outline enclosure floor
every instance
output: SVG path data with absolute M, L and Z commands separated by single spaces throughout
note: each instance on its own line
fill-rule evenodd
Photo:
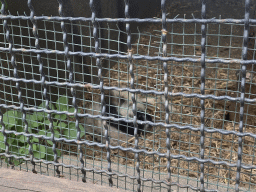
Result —
M 5 192 L 28 191 L 39 192 L 48 192 L 52 191 L 57 192 L 65 191 L 72 192 L 82 191 L 87 192 L 107 192 L 110 190 L 113 192 L 121 192 L 125 190 L 123 190 L 112 188 L 111 190 L 109 187 L 97 185 L 89 182 L 85 183 L 73 181 L 65 179 L 60 179 L 55 177 L 45 176 L 38 174 L 33 174 L 32 172 L 28 172 L 9 169 L 5 168 L 0 168 L 0 191 Z
M 19 191 L 34 191 L 38 192 L 51 191 L 57 192 L 62 191 L 68 191 L 73 192 L 77 191 L 94 192 L 125 192 L 125 187 L 129 191 L 137 191 L 137 181 L 131 182 L 120 177 L 117 179 L 114 175 L 112 179 L 114 187 L 110 188 L 108 182 L 108 178 L 106 175 L 96 174 L 89 172 L 86 173 L 87 180 L 86 184 L 81 181 L 83 176 L 80 170 L 65 168 L 58 168 L 61 172 L 61 178 L 53 177 L 56 174 L 52 165 L 49 165 L 47 169 L 44 164 L 38 165 L 37 163 L 35 168 L 38 174 L 31 173 L 32 167 L 29 162 L 21 164 L 20 167 L 15 167 L 16 170 L 12 170 L 11 168 L 7 168 L 5 163 L 3 162 L 0 171 L 0 191 L 12 192 Z M 235 191 L 235 185 L 227 185 L 223 183 L 217 183 L 214 181 L 208 180 L 205 184 L 205 188 L 217 190 L 219 192 Z M 172 182 L 176 182 L 184 185 L 188 184 L 194 187 L 200 188 L 200 182 L 195 177 L 188 178 L 172 174 Z M 142 182 L 142 192 L 152 191 L 151 192 L 167 191 L 167 188 L 163 188 L 163 184 L 161 190 L 159 184 L 153 184 L 150 182 Z M 107 162 L 96 161 L 90 160 L 86 160 L 87 168 L 93 168 L 99 169 L 101 166 L 104 171 L 107 167 Z M 58 161 L 65 164 L 72 164 L 78 167 L 77 157 L 64 155 L 62 159 Z M 179 188 L 176 186 L 171 186 L 171 192 L 192 192 L 193 190 L 185 188 Z M 149 169 L 144 171 L 140 175 L 145 178 L 152 178 L 152 174 Z M 155 180 L 164 180 L 167 176 L 164 174 L 154 175 Z M 134 167 L 127 167 L 127 175 L 134 175 Z M 117 165 L 113 163 L 111 166 L 113 172 L 118 170 Z M 256 192 L 256 190 L 250 190 L 240 187 L 240 191 L 245 191 Z M 118 188 L 116 188 L 118 184 Z

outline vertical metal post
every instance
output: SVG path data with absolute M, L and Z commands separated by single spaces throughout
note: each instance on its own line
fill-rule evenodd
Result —
M 101 99 L 101 115 L 104 116 L 106 115 L 106 106 L 105 99 L 104 84 L 102 76 L 102 67 L 101 63 L 102 61 L 98 56 L 96 59 L 96 64 L 98 68 L 98 76 L 100 83 Z M 94 0 L 90 0 L 90 5 L 92 13 L 92 14 L 93 34 L 95 42 L 95 54 L 100 53 L 99 39 L 98 36 L 98 25 L 96 21 L 95 22 L 96 15 L 96 11 L 94 5 Z M 112 172 L 111 166 L 110 147 L 109 148 L 110 143 L 108 130 L 108 126 L 106 120 L 102 120 L 103 127 L 105 131 L 106 148 L 107 152 L 108 170 L 110 172 Z M 109 185 L 112 186 L 113 184 L 112 176 L 110 174 L 109 176 Z
M 169 100 L 168 96 L 169 92 L 168 86 L 169 88 L 168 81 L 168 66 L 167 62 L 164 61 L 163 63 L 164 73 L 164 86 L 165 110 L 165 124 L 168 125 L 169 123 Z M 163 57 L 167 57 L 167 32 L 166 13 L 166 0 L 162 0 L 161 2 L 162 14 L 162 33 L 163 51 Z M 166 146 L 167 150 L 166 154 L 167 162 L 168 182 L 171 182 L 171 172 L 170 165 L 171 167 L 170 148 L 170 130 L 171 128 L 166 127 Z M 168 188 L 168 192 L 171 192 L 171 187 L 169 184 Z
M 132 53 L 131 36 L 130 23 L 126 21 L 127 44 L 127 50 L 129 65 L 129 73 L 131 77 L 130 84 L 131 89 L 135 89 L 134 82 L 134 74 L 133 69 L 134 67 L 132 59 Z M 138 149 L 139 138 L 138 137 L 138 133 L 137 114 L 136 94 L 132 93 L 131 99 L 132 99 L 133 123 L 134 127 L 135 145 L 135 149 Z M 140 170 L 140 166 L 139 153 L 135 153 L 136 166 L 137 176 L 136 175 L 137 183 L 137 191 L 140 192 L 141 190 L 141 185 Z M 126 18 L 130 18 L 129 11 L 129 0 L 125 0 L 125 16 Z
M 4 29 L 4 33 L 9 44 L 9 52 L 11 56 L 11 63 L 14 69 L 13 74 L 15 79 L 17 79 L 19 78 L 18 74 L 18 70 L 17 68 L 15 54 L 12 49 L 13 49 L 14 45 L 13 44 L 12 38 L 10 35 L 10 31 L 6 18 L 3 23 Z M 22 90 L 21 90 L 19 81 L 16 81 L 16 88 L 18 92 L 18 98 L 20 105 L 20 107 L 19 108 L 22 113 L 22 122 L 23 122 L 25 126 L 24 128 L 24 132 L 28 134 L 29 133 L 28 128 L 28 123 L 26 119 L 26 112 L 24 109 L 24 102 L 22 96 Z M 33 159 L 34 158 L 33 151 L 33 147 L 31 142 L 30 139 L 31 136 L 27 136 L 27 142 L 29 145 L 29 151 L 31 164 L 33 165 L 32 171 L 35 173 L 36 173 L 35 167 L 35 163 Z M 2 15 L 5 15 L 5 10 L 6 2 L 5 0 L 1 0 L 2 5 L 1 12 Z M 8 153 L 8 146 L 6 146 L 6 149 Z
M 43 89 L 43 95 L 45 99 L 45 108 L 48 110 L 50 110 L 49 103 L 49 99 L 47 95 L 47 87 L 45 83 L 45 75 L 43 71 L 43 62 L 41 58 L 41 54 L 39 53 L 37 54 L 37 58 L 39 65 L 39 72 L 41 76 L 41 82 Z M 28 7 L 30 10 L 30 19 L 33 25 L 33 34 L 35 38 L 35 46 L 37 50 L 40 50 L 39 39 L 37 23 L 35 19 L 34 20 L 35 13 L 34 9 L 32 5 L 32 0 L 28 0 L 27 5 L 28 3 Z M 51 137 L 51 141 L 53 142 L 53 146 L 52 146 L 54 154 L 54 161 L 57 162 L 57 158 L 56 143 L 54 140 L 54 136 L 53 121 L 51 115 L 51 113 L 48 113 L 47 116 L 48 120 L 50 121 L 49 128 L 52 134 Z M 60 172 L 57 167 L 56 171 L 57 175 L 60 175 Z
M 201 28 L 202 37 L 201 38 L 201 85 L 200 89 L 201 91 L 201 95 L 204 95 L 205 93 L 205 67 L 206 47 L 206 24 L 204 23 L 202 23 Z M 201 108 L 201 112 L 200 116 L 201 122 L 200 131 L 201 135 L 200 140 L 200 148 L 201 146 L 200 153 L 200 158 L 203 159 L 204 159 L 204 154 L 205 148 L 204 144 L 205 136 L 204 127 L 205 129 L 205 100 L 203 99 L 202 98 L 200 102 Z M 201 181 L 200 191 L 203 192 L 205 191 L 204 182 L 204 163 L 201 163 L 200 166 L 200 183 Z M 202 4 L 201 15 L 202 19 L 206 19 L 206 0 L 202 0 Z
M 65 22 L 63 21 L 61 21 L 61 27 L 63 34 L 63 43 L 66 60 L 67 66 L 68 71 L 69 69 L 69 81 L 70 83 L 74 83 L 73 78 L 74 74 L 73 73 L 73 68 L 71 62 L 69 51 L 69 48 L 67 40 L 67 32 L 65 26 Z M 74 87 L 71 86 L 70 90 L 72 95 L 72 104 L 74 108 L 74 116 L 76 120 L 75 121 L 75 125 L 77 132 L 77 141 L 80 141 L 81 141 L 80 135 L 81 133 L 81 131 L 79 127 L 79 117 L 77 116 L 78 110 L 78 108 L 76 102 L 76 95 Z M 83 150 L 82 152 L 81 144 L 78 143 L 78 150 L 80 155 L 79 156 L 80 161 L 81 165 L 81 171 L 83 175 L 82 181 L 85 182 L 86 180 L 86 173 L 84 169 Z M 64 17 L 63 5 L 63 1 L 62 0 L 58 0 L 59 4 L 59 15 L 62 17 Z M 57 152 L 58 151 L 54 152 L 54 156 L 56 155 L 57 157 Z M 54 159 L 55 161 L 55 156 Z M 54 135 L 54 132 L 53 133 Z M 57 159 L 56 160 L 57 162 Z
M 243 119 L 244 121 L 244 111 L 245 93 L 246 73 L 246 65 L 244 64 L 242 64 L 241 71 L 241 80 L 240 105 L 240 109 L 239 116 L 240 114 L 239 121 L 239 132 L 242 133 L 243 133 L 243 128 L 244 124 Z M 242 58 L 243 60 L 247 60 L 248 47 L 249 33 L 249 21 L 250 17 L 249 13 L 250 7 L 250 0 L 246 0 L 245 3 L 245 7 L 244 26 L 243 45 L 242 54 Z M 236 183 L 235 187 L 235 191 L 238 192 L 239 192 L 240 177 L 242 160 L 243 148 L 242 150 L 243 141 L 243 137 L 240 136 L 238 139 L 238 149 L 237 156 L 238 154 L 237 164 Z

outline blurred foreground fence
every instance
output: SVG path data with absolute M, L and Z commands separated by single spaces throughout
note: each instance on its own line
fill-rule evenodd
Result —
M 24 170 L 30 170 L 37 173 L 111 186 L 133 191 L 256 191 L 256 167 L 255 163 L 256 133 L 256 99 L 255 34 L 254 1 L 240 1 L 204 0 L 200 1 L 136 0 L 73 0 L 44 1 L 20 0 L 1 0 L 0 57 L 0 146 L 1 166 Z M 131 110 L 131 117 L 119 116 L 120 107 L 117 115 L 107 110 L 105 99 L 112 90 L 131 95 L 130 105 L 125 106 L 128 115 Z M 119 140 L 120 127 L 125 125 L 134 128 L 134 135 Z M 145 108 L 142 114 L 149 115 L 153 120 L 140 121 L 137 111 L 142 100 Z M 116 123 L 115 139 L 111 137 L 110 120 Z M 139 128 L 149 124 L 151 128 L 139 135 Z M 88 124 L 88 118 L 103 123 L 100 127 L 98 123 Z M 101 104 L 101 109 L 94 107 Z

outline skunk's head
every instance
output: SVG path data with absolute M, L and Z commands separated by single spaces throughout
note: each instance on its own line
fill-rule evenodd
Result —
M 133 119 L 134 114 L 132 110 L 133 108 L 132 95 L 133 94 L 126 91 L 117 91 L 113 90 L 115 91 L 110 91 L 108 97 L 106 97 L 106 114 L 107 116 L 111 116 L 115 118 L 122 118 L 129 119 L 129 120 Z M 137 104 L 136 106 L 137 110 L 136 114 L 137 118 L 137 120 L 142 121 L 151 121 L 152 123 L 152 117 L 148 114 L 146 112 L 146 105 L 143 99 L 137 95 L 135 95 L 135 99 Z M 118 122 L 110 120 L 109 123 L 112 127 L 114 127 L 120 131 L 132 135 L 134 135 L 134 125 L 132 121 L 128 123 L 124 121 L 123 120 Z M 143 124 L 137 123 L 138 130 L 138 134 L 144 134 L 145 131 L 151 128 L 152 127 L 148 124 Z
M 114 127 L 118 130 L 128 134 L 130 135 L 134 135 L 134 124 L 129 122 L 121 121 L 116 121 L 110 120 L 109 122 L 110 126 Z M 109 116 L 111 116 L 115 118 L 126 118 L 127 120 L 127 115 L 129 114 L 130 120 L 133 116 L 133 113 L 128 113 L 124 114 L 125 113 L 120 113 L 120 111 L 124 112 L 124 110 L 119 110 L 118 112 L 118 107 L 114 106 L 111 106 L 107 105 L 107 109 L 109 110 L 109 113 L 106 114 Z M 152 118 L 151 116 L 140 111 L 137 111 L 137 120 L 142 121 L 151 121 L 152 123 Z M 144 135 L 145 131 L 149 130 L 151 127 L 151 125 L 147 124 L 143 124 L 137 123 L 138 127 L 138 134 L 140 135 Z

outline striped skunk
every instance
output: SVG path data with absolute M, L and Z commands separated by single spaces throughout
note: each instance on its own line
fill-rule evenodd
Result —
M 132 94 L 127 92 L 128 91 L 123 92 L 117 91 L 109 91 L 105 97 L 106 109 L 105 116 L 109 117 L 118 118 L 133 119 L 132 105 L 133 105 L 131 98 Z M 120 142 L 126 142 L 134 136 L 134 124 L 131 122 L 128 123 L 123 120 L 120 121 L 108 120 L 105 122 L 109 132 L 108 133 L 110 140 L 111 145 L 116 145 L 116 144 L 120 145 Z M 92 136 L 94 141 L 105 143 L 105 132 L 104 127 L 100 118 L 91 118 L 87 117 L 85 121 L 85 129 L 86 133 Z M 138 120 L 143 121 L 152 121 L 152 117 L 146 113 L 146 105 L 142 98 L 135 96 L 137 104 L 137 111 L 136 115 Z M 95 115 L 101 115 L 101 103 L 95 103 L 89 106 L 86 112 L 87 113 Z M 147 130 L 150 130 L 151 126 L 147 124 L 143 125 L 141 124 L 137 124 L 138 131 L 138 135 L 143 136 Z

